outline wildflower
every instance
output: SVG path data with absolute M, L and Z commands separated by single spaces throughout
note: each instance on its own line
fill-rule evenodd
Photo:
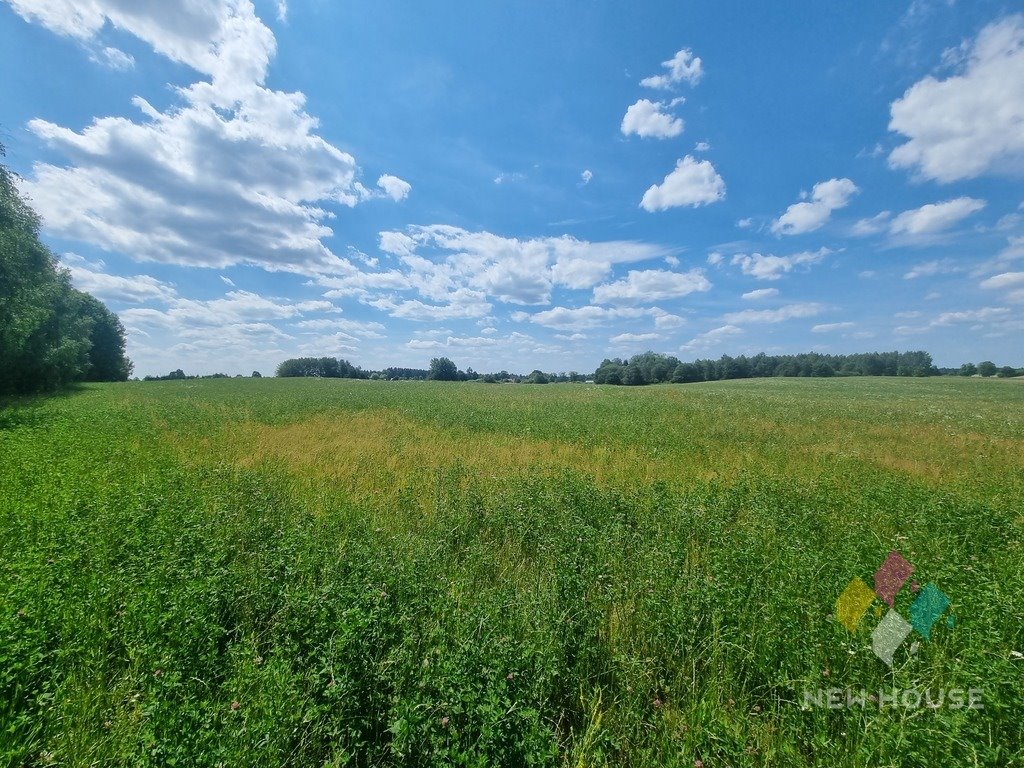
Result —
M 658 698 L 656 697 L 653 701 L 653 706 L 655 709 L 659 709 L 662 705 L 662 701 Z
M 231 704 L 231 710 L 233 711 L 237 711 L 240 705 L 238 701 L 234 700 Z
M 447 728 L 451 719 L 447 716 L 444 716 L 441 720 L 441 724 L 442 728 Z

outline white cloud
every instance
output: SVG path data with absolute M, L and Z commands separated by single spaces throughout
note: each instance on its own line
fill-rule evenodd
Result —
M 126 322 L 181 328 L 196 326 L 220 327 L 234 323 L 248 323 L 297 318 L 308 312 L 334 312 L 338 310 L 330 301 L 318 300 L 299 302 L 264 296 L 252 292 L 235 290 L 229 292 L 222 298 L 210 300 L 198 300 L 176 297 L 169 299 L 165 310 L 145 309 L 128 309 L 121 313 Z
M 411 237 L 403 233 L 395 231 L 385 231 L 379 233 L 379 246 L 380 250 L 386 253 L 398 256 L 407 256 L 412 254 L 415 250 L 417 246 L 417 242 Z
M 935 234 L 949 228 L 968 216 L 983 209 L 986 205 L 985 201 L 968 197 L 961 197 L 944 202 L 925 205 L 919 208 L 906 211 L 898 215 L 891 223 L 890 231 L 895 235 L 904 235 L 914 236 Z
M 1019 314 L 1006 307 L 983 307 L 976 309 L 943 312 L 924 325 L 914 326 L 900 326 L 894 329 L 894 332 L 902 335 L 928 332 L 934 329 L 960 325 L 968 325 L 969 329 L 976 334 L 983 332 L 990 337 L 1003 336 L 1011 333 L 1018 334 L 1024 330 L 1024 323 Z
M 873 217 L 860 219 L 855 223 L 851 229 L 851 234 L 855 236 L 867 236 L 877 234 L 885 231 L 888 229 L 892 215 L 891 211 L 883 211 Z
M 792 204 L 771 226 L 772 233 L 787 235 L 794 235 L 817 230 L 826 223 L 833 211 L 845 207 L 853 195 L 859 191 L 855 184 L 849 178 L 834 178 L 814 185 L 809 201 Z
M 855 327 L 855 323 L 851 322 L 837 322 L 839 323 L 821 324 L 815 325 L 810 329 L 814 333 L 828 333 L 842 330 L 846 330 Z
M 953 274 L 963 271 L 961 266 L 957 262 L 952 259 L 946 258 L 917 264 L 904 274 L 904 279 L 914 279 L 922 277 L 930 277 L 945 274 Z
M 151 45 L 157 53 L 211 77 L 213 89 L 235 100 L 256 83 L 262 83 L 276 44 L 272 32 L 257 18 L 251 0 L 211 0 L 207 2 L 191 2 L 184 0 L 129 2 L 122 0 L 8 0 L 16 12 L 26 20 L 39 23 L 52 31 L 90 45 L 102 36 L 106 24 L 135 36 Z
M 318 332 L 330 331 L 347 333 L 359 337 L 378 339 L 385 338 L 386 327 L 379 322 L 351 320 L 353 319 L 331 317 L 308 320 L 304 320 L 294 323 L 294 328 Z
M 378 179 L 377 185 L 387 197 L 397 202 L 405 199 L 409 194 L 412 188 L 409 183 L 399 178 L 392 175 L 385 174 Z
M 536 305 L 549 303 L 552 289 L 557 286 L 575 289 L 592 288 L 608 276 L 615 264 L 646 260 L 664 255 L 664 249 L 654 245 L 630 241 L 588 242 L 567 236 L 526 239 L 507 238 L 488 232 L 471 232 L 451 225 L 410 226 L 405 232 L 381 232 L 381 249 L 398 257 L 403 270 L 379 273 L 355 273 L 344 277 L 321 280 L 321 284 L 336 290 L 348 290 L 357 295 L 374 286 L 366 284 L 368 277 L 386 278 L 390 287 L 400 290 L 416 290 L 425 298 L 439 303 L 461 288 L 511 304 Z
M 119 71 L 127 71 L 133 69 L 135 65 L 135 58 L 117 48 L 107 46 L 98 49 L 90 53 L 90 58 L 94 61 L 112 69 Z
M 176 90 L 178 103 L 161 112 L 139 96 L 132 101 L 143 115 L 137 122 L 125 117 L 97 118 L 80 133 L 41 119 L 29 121 L 29 129 L 70 161 L 66 166 L 38 162 L 22 185 L 52 234 L 80 240 L 142 260 L 212 267 L 251 263 L 267 269 L 303 272 L 343 272 L 350 268 L 321 242 L 333 232 L 325 223 L 331 216 L 323 202 L 351 206 L 373 195 L 360 183 L 354 159 L 316 134 L 317 120 L 304 111 L 304 95 L 270 90 L 263 85 L 276 44 L 272 33 L 255 15 L 250 1 L 125 3 L 121 0 L 12 0 L 17 13 L 57 32 L 91 44 L 103 35 L 107 24 L 147 41 L 158 52 L 210 78 Z
M 1024 272 L 1006 272 L 991 277 L 981 282 L 980 287 L 987 290 L 994 290 L 1005 291 L 1004 297 L 1006 301 L 1017 303 L 1024 303 Z
M 589 169 L 585 169 L 581 174 L 581 184 L 585 185 L 589 184 L 593 177 L 593 173 Z
M 725 257 L 721 253 L 716 251 L 709 254 L 706 260 L 709 265 L 714 266 L 718 266 L 723 263 Z
M 772 288 L 766 288 L 762 289 L 757 289 L 744 293 L 741 298 L 745 300 L 759 300 L 777 297 L 779 293 L 778 289 Z
M 655 307 L 654 314 L 655 327 L 662 330 L 671 330 L 682 326 L 686 324 L 685 318 L 674 314 L 659 310 Z
M 706 141 L 701 141 L 696 143 L 694 150 L 696 152 L 705 152 L 711 150 L 711 144 Z
M 788 304 L 777 309 L 757 310 L 750 309 L 726 314 L 724 318 L 725 322 L 732 325 L 741 325 L 749 323 L 777 323 L 792 319 L 810 317 L 820 314 L 824 308 L 821 304 L 810 302 Z
M 714 328 L 693 338 L 680 347 L 680 351 L 692 353 L 710 348 L 728 339 L 743 334 L 743 329 L 735 325 L 730 324 Z
M 631 345 L 658 340 L 663 338 L 660 334 L 654 333 L 621 333 L 610 338 L 609 341 L 614 345 Z
M 930 324 L 934 326 L 946 326 L 961 323 L 972 322 L 970 323 L 984 322 L 1003 319 L 1011 315 L 1011 309 L 999 307 L 986 307 L 974 310 L 955 311 L 942 313 Z
M 686 272 L 677 272 L 665 270 L 630 270 L 626 278 L 610 283 L 598 286 L 594 289 L 593 298 L 594 303 L 650 303 L 666 299 L 682 297 L 694 292 L 710 290 L 711 285 L 701 269 L 693 269 Z
M 669 60 L 662 63 L 662 67 L 668 71 L 664 74 L 648 77 L 641 80 L 640 84 L 644 87 L 659 89 L 668 89 L 684 81 L 693 86 L 698 84 L 703 75 L 702 63 L 700 57 L 695 57 L 690 49 L 681 49 Z
M 116 301 L 139 305 L 148 301 L 168 302 L 177 296 L 173 286 L 148 275 L 122 276 L 104 273 L 101 266 L 92 263 L 68 253 L 62 260 L 62 265 L 69 271 L 75 287 L 104 301 Z
M 890 129 L 909 139 L 890 153 L 889 164 L 894 168 L 912 169 L 923 177 L 946 183 L 990 173 L 1021 174 L 1024 170 L 1024 15 L 1016 14 L 985 27 L 974 42 L 960 73 L 943 80 L 930 76 L 919 81 L 891 105 Z
M 287 22 L 288 10 L 288 5 L 287 0 L 277 0 L 277 17 L 279 21 L 283 23 Z
M 544 311 L 531 314 L 523 312 L 513 314 L 512 319 L 521 322 L 529 322 L 551 328 L 567 331 L 575 331 L 597 327 L 612 320 L 637 318 L 652 314 L 651 310 L 632 308 L 609 308 L 594 306 L 571 308 L 558 306 Z
M 747 229 L 753 226 L 754 223 L 753 218 L 748 217 L 739 220 L 735 223 L 737 227 L 743 229 Z
M 644 193 L 640 206 L 650 212 L 660 211 L 675 207 L 684 206 L 698 207 L 724 199 L 726 191 L 725 183 L 709 160 L 699 161 L 688 155 L 677 161 L 676 168 L 666 176 L 661 185 L 653 185 Z
M 740 266 L 743 273 L 761 280 L 775 280 L 792 271 L 798 267 L 807 266 L 820 262 L 833 251 L 824 247 L 816 251 L 809 251 L 797 253 L 789 256 L 779 256 L 758 253 L 748 254 L 736 254 L 732 257 L 731 264 Z
M 635 134 L 641 137 L 668 138 L 676 136 L 682 133 L 684 129 L 684 124 L 683 120 L 666 112 L 668 105 L 663 102 L 655 102 L 645 99 L 640 99 L 628 108 L 621 123 L 620 130 L 625 135 Z
M 388 298 L 376 299 L 366 302 L 371 306 L 389 313 L 393 317 L 423 322 L 480 318 L 490 313 L 492 305 L 484 300 L 483 295 L 469 292 L 461 292 L 461 295 L 452 295 L 454 300 L 447 304 L 430 304 L 417 300 L 406 300 L 398 301 Z

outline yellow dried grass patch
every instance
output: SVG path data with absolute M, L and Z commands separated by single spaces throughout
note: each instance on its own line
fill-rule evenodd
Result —
M 280 462 L 300 475 L 332 480 L 355 498 L 392 495 L 403 489 L 428 491 L 432 484 L 423 482 L 450 470 L 460 470 L 476 479 L 498 479 L 524 474 L 558 475 L 568 471 L 585 474 L 600 485 L 609 486 L 656 480 L 705 479 L 713 474 L 696 467 L 681 467 L 617 446 L 582 446 L 570 443 L 502 434 L 442 428 L 412 419 L 399 411 L 387 408 L 363 411 L 326 414 L 293 424 L 274 426 L 249 422 L 230 426 L 228 433 L 212 441 L 242 467 L 252 467 L 264 462 Z

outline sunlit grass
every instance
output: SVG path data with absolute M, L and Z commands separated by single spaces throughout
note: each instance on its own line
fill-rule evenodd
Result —
M 1022 741 L 1024 582 L 1021 503 L 1024 487 L 1024 385 L 993 380 L 759 380 L 645 388 L 278 380 L 185 382 L 89 387 L 70 397 L 20 402 L 0 418 L 0 750 L 12 764 L 294 765 L 695 765 L 1017 765 Z M 871 654 L 869 634 L 852 637 L 833 617 L 835 599 L 853 575 L 868 580 L 889 549 L 898 549 L 951 597 L 957 626 L 941 629 L 912 656 L 903 648 L 892 672 Z M 804 710 L 803 690 L 830 687 L 981 687 L 985 711 Z

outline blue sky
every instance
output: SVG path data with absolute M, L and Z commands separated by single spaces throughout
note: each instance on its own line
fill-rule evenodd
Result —
M 933 0 L 751 4 L 735 2 L 399 3 L 386 0 L 1 0 L 0 16 L 0 142 L 44 222 L 44 235 L 80 287 L 95 294 L 123 317 L 137 374 L 271 371 L 282 359 L 299 355 L 339 355 L 365 367 L 424 366 L 440 354 L 478 370 L 593 370 L 602 358 L 655 350 L 690 359 L 729 353 L 928 349 L 942 366 L 985 359 L 1024 365 L 1024 17 L 1011 2 Z

